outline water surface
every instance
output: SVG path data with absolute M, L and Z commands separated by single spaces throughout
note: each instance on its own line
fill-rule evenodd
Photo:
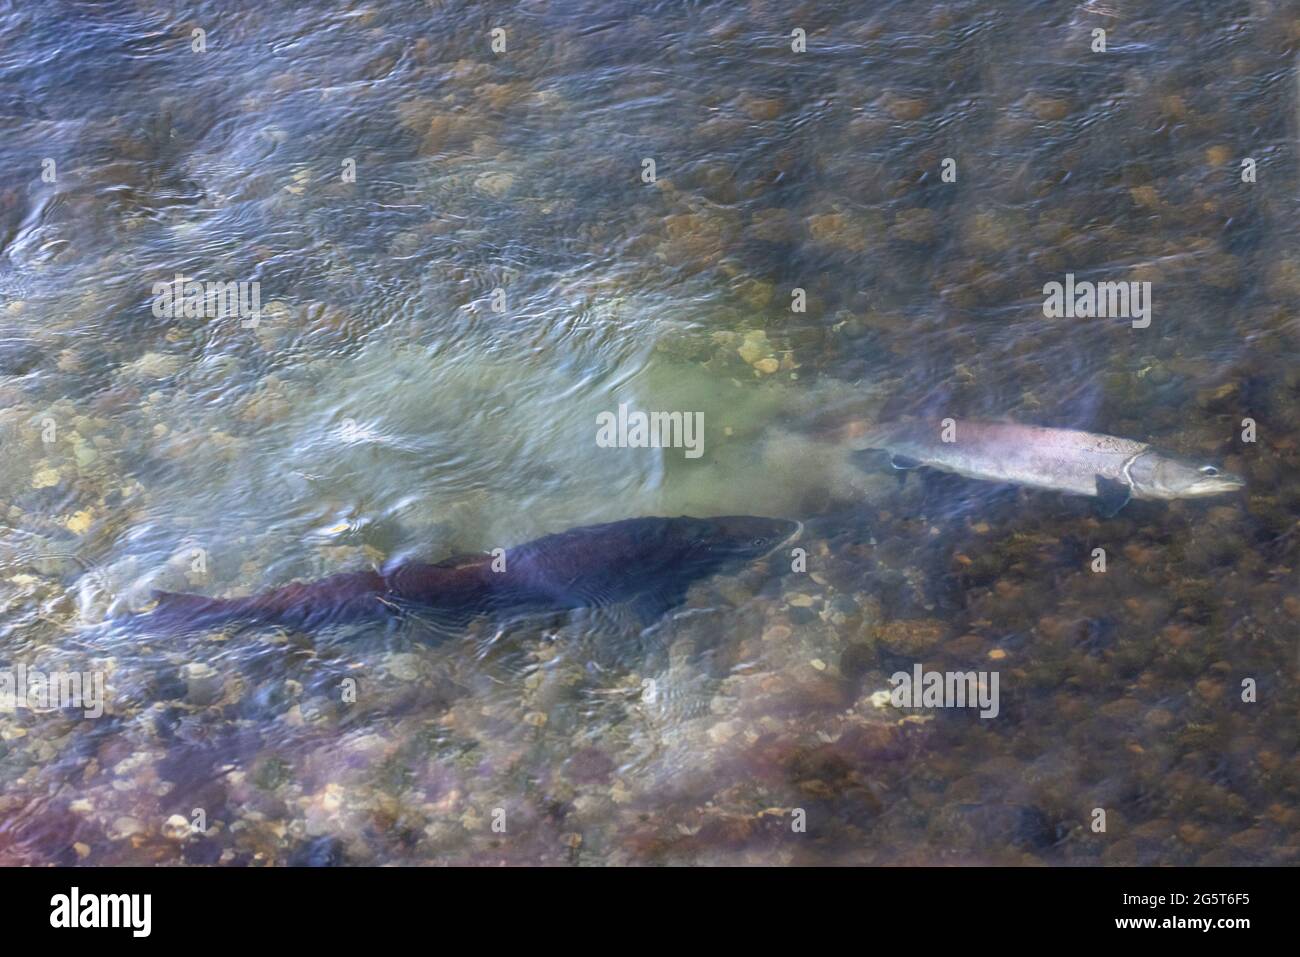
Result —
M 1290 863 L 1296 859 L 1300 378 L 1296 64 L 1300 11 L 1284 2 L 781 3 L 395 3 L 3 3 L 0 14 L 0 665 L 106 674 L 108 713 L 0 713 L 0 858 L 9 863 Z M 223 632 L 142 642 L 100 623 L 163 588 L 236 595 L 336 571 L 506 547 L 566 528 L 639 515 L 758 513 L 805 521 L 806 572 L 781 556 L 698 585 L 685 606 L 644 634 L 612 614 L 580 613 L 428 641 L 416 622 L 313 634 Z M 1139 503 L 1108 519 L 1082 500 L 888 468 L 830 444 L 807 424 L 823 409 L 867 417 L 999 416 L 1132 437 L 1245 475 L 1247 494 L 1205 502 Z M 940 708 L 900 712 L 871 697 L 916 662 L 935 669 L 999 671 L 999 718 Z M 1044 318 L 1042 286 L 1069 273 L 1100 281 L 1151 281 L 1153 323 Z M 618 407 L 703 413 L 705 451 L 598 448 L 595 416 Z M 176 276 L 260 283 L 262 320 L 154 315 L 154 284 Z M 1111 558 L 1104 576 L 1089 567 L 1096 546 Z

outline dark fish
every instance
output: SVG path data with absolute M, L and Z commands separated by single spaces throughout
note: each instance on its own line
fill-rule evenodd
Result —
M 479 615 L 521 615 L 627 603 L 643 621 L 652 621 L 683 600 L 692 582 L 761 558 L 795 537 L 802 527 L 798 522 L 749 516 L 728 516 L 709 518 L 638 518 L 572 529 L 511 548 L 498 557 L 490 554 L 457 557 L 436 564 L 404 563 L 388 570 L 337 574 L 314 582 L 296 583 L 249 597 L 225 599 L 156 591 L 157 608 L 129 620 L 144 629 L 189 632 L 231 622 L 310 629 L 335 623 L 374 620 L 406 611 L 429 612 L 443 623 L 463 623 Z

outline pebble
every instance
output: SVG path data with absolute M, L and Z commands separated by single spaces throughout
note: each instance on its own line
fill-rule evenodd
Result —
M 877 639 L 890 650 L 900 654 L 915 654 L 929 651 L 941 643 L 947 634 L 947 626 L 943 621 L 932 619 L 904 619 L 892 621 L 877 630 Z
M 742 345 L 737 348 L 737 352 L 743 361 L 752 365 L 771 355 L 772 349 L 765 332 L 761 330 L 746 332 Z
M 92 526 L 94 519 L 93 513 L 89 509 L 79 511 L 67 519 L 64 523 L 68 530 L 79 535 L 83 534 Z
M 787 640 L 791 637 L 793 633 L 791 628 L 785 625 L 773 625 L 763 631 L 762 636 L 763 641 L 771 641 L 782 642 Z
M 1207 148 L 1205 152 L 1206 162 L 1211 165 L 1217 166 L 1221 166 L 1230 162 L 1232 158 L 1232 151 L 1227 145 L 1217 145 Z
M 1030 98 L 1028 105 L 1029 109 L 1037 119 L 1044 121 L 1060 121 L 1070 114 L 1070 102 L 1062 98 L 1035 95 Z
M 420 659 L 418 655 L 407 653 L 399 653 L 388 656 L 386 663 L 387 670 L 394 677 L 402 681 L 414 681 L 420 677 Z
M 129 816 L 121 816 L 114 820 L 112 827 L 113 837 L 117 839 L 127 838 L 145 831 L 144 825 L 138 820 Z
M 85 469 L 94 463 L 99 457 L 99 452 L 92 446 L 83 441 L 74 445 L 74 456 L 79 468 Z
M 716 745 L 724 744 L 731 740 L 740 730 L 741 724 L 735 720 L 720 722 L 709 728 L 708 735 L 710 742 Z
M 193 705 L 208 705 L 214 703 L 222 694 L 224 689 L 221 674 L 207 664 L 202 662 L 191 662 L 181 667 L 181 677 L 187 683 L 186 699 Z
M 784 109 L 782 100 L 775 98 L 768 98 L 747 96 L 741 99 L 738 104 L 741 110 L 754 120 L 759 121 L 770 121 L 779 117 Z
M 474 183 L 476 189 L 495 198 L 501 198 L 509 192 L 513 185 L 515 178 L 513 174 L 506 172 L 488 172 L 477 177 Z
M 183 816 L 179 814 L 173 814 L 162 825 L 161 832 L 168 840 L 181 841 L 190 836 L 191 832 L 190 822 Z
M 926 100 L 918 97 L 902 96 L 890 96 L 883 105 L 892 118 L 901 121 L 910 121 L 918 119 L 928 111 L 929 105 Z
M 184 364 L 184 360 L 181 356 L 154 352 L 148 352 L 126 366 L 124 370 L 129 377 L 136 378 L 167 378 L 178 372 Z

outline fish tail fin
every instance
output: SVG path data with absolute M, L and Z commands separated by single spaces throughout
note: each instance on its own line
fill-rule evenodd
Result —
M 890 389 L 884 384 L 841 384 L 821 387 L 791 410 L 789 430 L 819 442 L 856 451 L 881 448 L 890 435 L 889 424 L 881 420 Z
M 870 422 L 863 420 L 855 420 L 846 424 L 840 432 L 839 439 L 843 444 L 856 451 L 861 451 L 888 448 L 892 432 L 878 423 Z
M 872 418 L 857 416 L 846 410 L 828 410 L 809 421 L 807 430 L 817 440 L 856 451 L 885 448 L 890 431 Z
M 160 591 L 154 590 L 150 596 L 157 603 L 152 610 L 131 616 L 127 621 L 132 627 L 142 631 L 175 634 L 197 631 L 239 618 L 244 610 L 242 601 L 238 599 L 219 599 L 195 594 Z
M 154 590 L 151 594 L 151 599 L 157 604 L 152 612 L 171 615 L 211 613 L 230 603 L 225 600 L 212 598 L 196 594 Z

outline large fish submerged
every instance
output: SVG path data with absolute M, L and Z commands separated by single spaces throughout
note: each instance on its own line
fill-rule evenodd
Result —
M 434 564 L 407 561 L 390 569 L 342 573 L 316 581 L 295 583 L 248 597 L 212 598 L 194 594 L 158 592 L 155 610 L 129 620 L 137 628 L 175 632 L 197 631 L 230 622 L 309 629 L 337 623 L 377 620 L 405 612 L 430 614 L 440 623 L 459 624 L 481 615 L 509 616 L 626 604 L 647 625 L 683 600 L 693 582 L 761 558 L 796 537 L 802 526 L 794 521 L 753 516 L 726 516 L 710 518 L 643 517 L 577 528 L 492 553 L 456 557 Z
M 976 479 L 1002 482 L 1105 499 L 1120 506 L 1130 498 L 1164 500 L 1207 497 L 1229 493 L 1244 488 L 1244 480 L 1211 464 L 1193 463 L 1162 452 L 1143 442 L 1097 433 L 1010 423 L 972 420 L 949 420 L 945 423 L 898 422 L 874 425 L 858 422 L 847 425 L 840 435 L 856 450 L 876 449 L 888 452 L 897 468 L 925 466 Z

